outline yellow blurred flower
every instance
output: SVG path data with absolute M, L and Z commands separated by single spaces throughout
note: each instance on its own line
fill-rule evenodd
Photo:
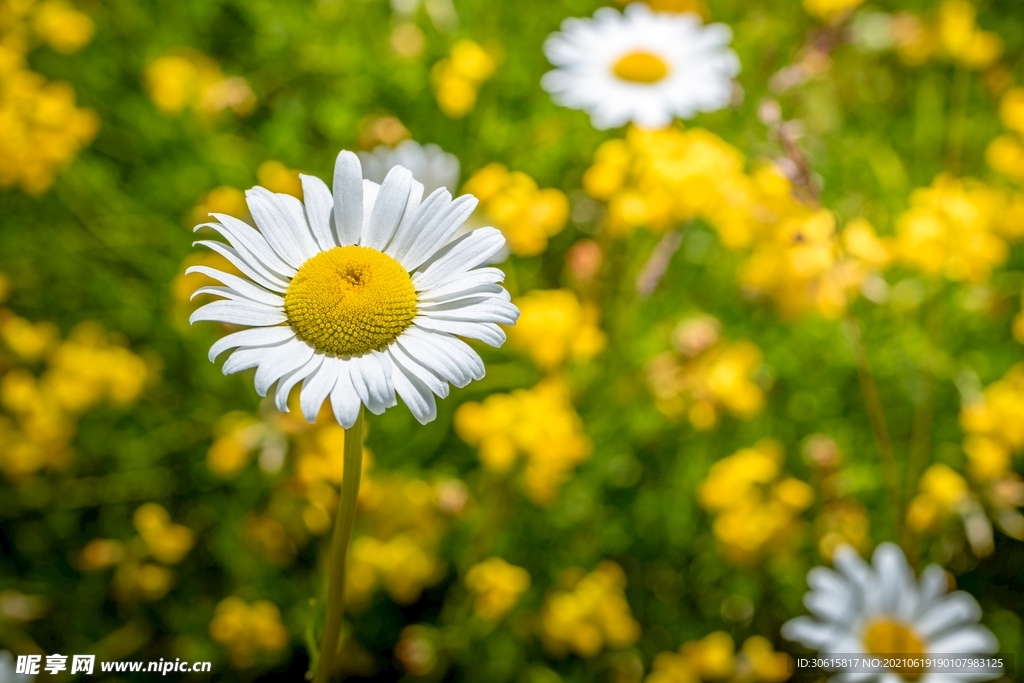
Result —
M 232 596 L 224 599 L 216 606 L 213 618 L 209 625 L 209 633 L 213 640 L 226 648 L 233 666 L 240 669 L 249 667 L 253 664 L 257 655 L 262 652 L 275 653 L 284 650 L 290 642 L 290 635 L 281 622 L 280 612 L 276 605 L 268 601 L 256 601 L 250 604 L 240 598 Z
M 467 587 L 474 597 L 474 608 L 478 616 L 489 621 L 498 621 L 507 614 L 530 585 L 530 575 L 526 570 L 509 564 L 500 558 L 492 557 L 471 567 L 467 572 L 464 580 Z
M 727 633 L 719 631 L 710 634 L 701 640 L 685 642 L 677 652 L 662 652 L 655 657 L 650 674 L 644 679 L 645 683 L 700 683 L 704 681 L 714 681 L 734 683 L 780 683 L 790 678 L 793 665 L 792 659 L 784 652 L 775 652 L 768 640 L 760 636 L 752 636 L 745 641 L 740 653 L 736 654 L 733 640 Z
M 542 253 L 547 247 L 549 238 L 561 232 L 569 216 L 569 203 L 563 192 L 552 188 L 540 189 L 532 178 L 522 172 L 509 172 L 502 164 L 492 163 L 477 171 L 465 184 L 463 191 L 476 196 L 480 201 L 479 209 L 506 237 L 509 250 L 515 255 L 530 256 Z
M 35 32 L 57 51 L 66 54 L 74 53 L 90 42 L 94 33 L 94 24 L 88 16 L 78 11 L 69 3 L 62 0 L 49 0 L 39 4 L 32 19 Z
M 942 173 L 930 187 L 916 190 L 911 195 L 910 206 L 897 220 L 896 249 L 900 260 L 907 266 L 955 281 L 985 282 L 993 268 L 1003 263 L 1008 255 L 1007 241 L 1019 238 L 1021 228 L 1008 219 L 1008 198 L 1001 191 L 971 179 L 957 179 Z
M 967 0 L 943 0 L 934 20 L 925 20 L 908 12 L 902 12 L 894 16 L 893 31 L 897 53 L 902 61 L 910 65 L 920 65 L 939 57 L 959 63 L 968 69 L 981 70 L 991 68 L 1003 55 L 1003 41 L 996 33 L 978 29 L 976 22 L 976 7 Z
M 190 107 L 202 115 L 209 116 L 228 109 L 240 116 L 249 115 L 256 107 L 256 98 L 247 80 L 238 76 L 226 77 L 213 59 L 193 51 L 183 50 L 164 55 L 151 62 L 146 68 L 144 78 L 146 88 L 154 104 L 164 113 L 173 114 L 179 113 Z
M 133 518 L 134 525 L 154 558 L 163 564 L 175 564 L 181 561 L 194 545 L 194 532 L 183 525 L 171 523 L 169 514 L 166 509 L 155 503 L 147 503 L 137 509 Z
M 210 214 L 215 213 L 226 214 L 244 220 L 250 218 L 244 191 L 230 186 L 219 186 L 208 192 L 193 209 L 191 221 L 193 226 L 211 221 Z
M 845 15 L 849 12 L 862 4 L 864 0 L 803 0 L 804 9 L 811 15 L 819 19 L 830 21 Z
M 589 361 L 606 346 L 606 334 L 598 327 L 599 310 L 591 303 L 581 303 L 572 290 L 536 290 L 516 299 L 515 303 L 520 311 L 520 317 L 515 326 L 508 329 L 508 335 L 511 345 L 526 352 L 538 367 L 546 371 L 555 370 L 569 361 Z
M 0 188 L 18 186 L 32 194 L 40 194 L 50 187 L 56 174 L 66 168 L 77 153 L 94 139 L 100 122 L 93 111 L 75 107 L 75 92 L 69 84 L 61 82 L 47 83 L 42 76 L 28 71 L 17 71 L 9 76 L 0 79 L 0 184 Z
M 944 464 L 934 464 L 926 470 L 919 481 L 919 494 L 912 500 L 907 512 L 907 524 L 914 532 L 921 532 L 935 527 L 940 521 L 961 510 L 969 494 L 968 484 L 962 476 Z
M 34 324 L 0 308 L 0 408 L 0 468 L 9 480 L 19 481 L 45 467 L 57 469 L 67 465 L 70 457 L 70 445 L 78 417 L 105 400 L 125 407 L 138 399 L 146 383 L 152 379 L 152 371 L 141 358 L 127 350 L 117 335 L 109 335 L 96 323 L 84 323 L 75 328 L 66 340 L 60 340 L 56 327 L 46 323 Z M 44 363 L 39 377 L 22 364 Z
M 762 366 L 762 354 L 752 342 L 728 342 L 720 338 L 720 323 L 711 316 L 697 315 L 681 322 L 672 334 L 675 350 L 658 355 L 647 366 L 647 379 L 659 410 L 672 419 L 687 418 L 695 429 L 706 430 L 715 427 L 724 411 L 740 418 L 749 418 L 763 410 L 765 398 L 762 388 L 753 379 Z
M 299 178 L 299 171 L 287 167 L 279 161 L 269 160 L 261 164 L 257 170 L 257 176 L 258 184 L 273 192 L 289 194 L 301 200 L 303 198 L 301 182 Z
M 579 570 L 568 570 L 563 577 L 567 589 L 552 591 L 546 598 L 540 614 L 540 632 L 546 649 L 556 656 L 564 656 L 570 652 L 585 658 L 594 657 L 606 648 L 615 649 L 630 646 L 638 640 L 641 632 L 640 625 L 633 617 L 624 593 L 627 578 L 617 563 L 604 561 L 592 572 L 585 575 Z
M 478 91 L 482 84 L 492 76 L 497 66 L 496 60 L 478 44 L 468 39 L 461 39 L 453 45 L 448 56 L 435 64 L 431 70 L 431 79 L 439 106 L 446 115 L 452 118 L 459 118 L 469 113 L 475 105 Z
M 814 491 L 807 483 L 782 474 L 783 446 L 774 440 L 765 439 L 715 463 L 698 489 L 698 500 L 702 507 L 716 515 L 712 528 L 728 560 L 739 565 L 750 565 L 767 552 L 776 553 L 785 552 L 795 539 L 802 523 L 800 514 L 814 502 Z
M 583 431 L 583 424 L 572 405 L 568 388 L 560 378 L 553 377 L 543 381 L 532 389 L 516 391 L 510 394 L 493 394 L 480 403 L 465 403 L 456 410 L 454 421 L 455 431 L 466 443 L 477 448 L 482 464 L 488 469 L 500 473 L 509 471 L 520 457 L 524 458 L 523 483 L 528 498 L 540 506 L 553 502 L 561 485 L 571 477 L 572 470 L 590 456 L 593 445 Z

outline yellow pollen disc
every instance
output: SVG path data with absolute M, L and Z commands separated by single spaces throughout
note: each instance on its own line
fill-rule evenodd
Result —
M 306 261 L 293 278 L 285 295 L 284 307 L 288 322 L 297 335 L 318 350 L 342 356 L 361 355 L 373 350 L 383 350 L 410 326 L 418 311 L 417 296 L 408 272 L 393 258 L 374 249 L 357 246 L 344 246 L 322 252 Z
M 923 638 L 909 625 L 903 622 L 882 617 L 874 619 L 866 625 L 862 637 L 864 646 L 868 654 L 882 656 L 896 654 L 897 658 L 918 656 L 926 654 L 926 644 Z M 906 681 L 917 681 L 924 673 L 923 667 L 904 667 L 893 670 Z
M 624 81 L 647 84 L 653 84 L 665 78 L 669 72 L 669 66 L 663 59 L 656 55 L 645 51 L 634 51 L 623 56 L 615 63 L 612 69 L 615 76 Z

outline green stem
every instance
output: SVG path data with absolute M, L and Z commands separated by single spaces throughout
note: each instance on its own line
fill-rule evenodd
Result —
M 955 70 L 950 98 L 950 118 L 948 130 L 946 165 L 946 170 L 954 174 L 959 174 L 965 138 L 965 130 L 970 90 L 971 72 L 964 66 L 958 63 Z
M 848 312 L 846 320 L 846 331 L 852 349 L 861 390 L 869 420 L 872 435 L 879 457 L 882 473 L 894 519 L 894 527 L 902 544 L 908 543 L 903 533 L 904 526 L 903 521 L 902 492 L 899 475 L 884 411 L 875 379 L 863 340 L 860 328 L 855 318 Z
M 325 683 L 329 682 L 335 652 L 337 648 L 344 609 L 344 592 L 347 549 L 354 523 L 361 475 L 364 425 L 364 410 L 361 405 L 356 422 L 345 434 L 344 449 L 344 467 L 337 516 L 332 537 L 330 561 L 326 620 L 320 648 L 319 660 L 313 683 Z

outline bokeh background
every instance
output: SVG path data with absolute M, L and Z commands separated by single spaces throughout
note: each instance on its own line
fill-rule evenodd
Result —
M 368 421 L 367 460 L 350 568 L 343 663 L 348 676 L 393 680 L 782 682 L 800 649 L 779 636 L 781 623 L 802 613 L 807 571 L 845 542 L 866 555 L 881 541 L 898 542 L 917 568 L 935 561 L 982 604 L 983 622 L 1022 663 L 1024 487 L 1018 474 L 1024 442 L 1024 192 L 1024 16 L 1017 1 L 650 0 L 658 11 L 694 11 L 731 27 L 742 66 L 732 106 L 661 131 L 593 130 L 586 113 L 556 107 L 538 84 L 548 66 L 541 44 L 565 17 L 591 15 L 600 2 L 385 0 L 0 0 L 0 648 L 18 653 L 96 653 L 100 658 L 212 660 L 215 679 L 248 681 L 273 672 L 303 675 L 323 620 L 324 571 L 345 435 L 326 413 L 315 426 L 258 400 L 249 373 L 225 378 L 205 357 L 217 325 L 188 326 L 191 291 L 208 282 L 184 268 L 217 259 L 193 249 L 191 228 L 212 211 L 247 217 L 242 191 L 255 184 L 301 196 L 298 171 L 328 178 L 339 149 L 370 150 L 411 139 L 441 146 L 462 164 L 456 187 L 483 199 L 475 223 L 499 226 L 510 242 L 506 284 L 524 314 L 502 350 L 482 349 L 488 376 L 440 402 L 438 420 L 421 428 L 402 405 Z

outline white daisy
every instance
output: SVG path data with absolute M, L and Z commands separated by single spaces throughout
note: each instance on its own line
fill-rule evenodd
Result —
M 216 294 L 224 299 L 200 307 L 190 318 L 249 326 L 217 341 L 210 350 L 211 361 L 227 349 L 236 349 L 222 366 L 225 374 L 256 367 L 255 387 L 263 397 L 276 382 L 276 407 L 285 412 L 290 390 L 301 382 L 300 404 L 303 416 L 312 423 L 328 396 L 338 422 L 347 429 L 355 423 L 362 405 L 376 415 L 395 405 L 399 395 L 422 424 L 436 417 L 435 396 L 446 397 L 450 384 L 461 387 L 485 374 L 482 359 L 459 336 L 500 347 L 506 336 L 499 324 L 513 324 L 520 314 L 501 285 L 504 275 L 498 268 L 477 267 L 505 245 L 503 235 L 494 228 L 479 229 L 455 240 L 451 238 L 478 204 L 470 194 L 454 199 L 442 188 L 422 199 L 423 187 L 406 168 L 394 167 L 380 185 L 363 178 L 358 156 L 345 150 L 337 157 L 332 193 L 319 178 L 301 175 L 304 201 L 256 187 L 246 193 L 248 206 L 259 230 L 229 215 L 211 214 L 218 222 L 197 226 L 214 229 L 228 241 L 197 241 L 225 257 L 247 277 L 239 277 L 203 266 L 189 268 L 221 282 L 224 287 L 201 287 L 195 294 Z
M 454 193 L 459 178 L 460 168 L 458 158 L 434 144 L 421 145 L 413 140 L 406 140 L 393 148 L 381 144 L 371 152 L 359 152 L 365 178 L 378 183 L 382 183 L 388 173 L 394 166 L 402 166 L 411 171 L 413 178 L 424 186 L 424 194 L 428 194 L 443 187 Z
M 928 566 L 917 581 L 901 550 L 892 543 L 882 543 L 876 550 L 870 567 L 848 545 L 837 549 L 834 556 L 837 571 L 818 566 L 807 574 L 811 591 L 804 596 L 804 604 L 815 618 L 799 617 L 783 624 L 782 635 L 824 655 L 935 655 L 950 654 L 979 656 L 997 651 L 998 644 L 993 634 L 978 623 L 982 612 L 973 597 L 962 590 L 947 594 L 947 576 L 938 565 Z M 862 671 L 842 671 L 835 679 L 854 681 L 879 680 L 883 683 L 900 683 L 906 679 L 920 683 L 945 683 L 988 680 L 1000 676 L 992 673 L 946 673 L 928 670 L 902 671 L 902 675 L 892 670 L 881 674 Z
M 633 3 L 622 14 L 611 8 L 599 8 L 592 19 L 569 18 L 562 23 L 561 32 L 552 34 L 544 44 L 544 52 L 556 69 L 543 75 L 542 85 L 559 105 L 589 111 L 594 128 L 605 129 L 620 126 L 631 121 L 643 127 L 658 128 L 668 125 L 674 117 L 689 118 L 700 112 L 709 112 L 726 107 L 732 96 L 732 80 L 740 71 L 739 59 L 727 46 L 731 39 L 731 30 L 723 24 L 704 26 L 696 14 L 662 13 L 653 11 L 645 4 Z

